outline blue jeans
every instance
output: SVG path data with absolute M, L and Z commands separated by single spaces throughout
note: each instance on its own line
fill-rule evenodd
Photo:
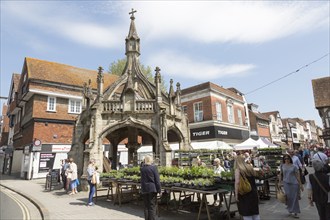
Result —
M 92 203 L 93 201 L 93 197 L 96 189 L 96 185 L 91 183 L 91 180 L 88 180 L 89 185 L 90 189 L 88 201 L 88 203 Z

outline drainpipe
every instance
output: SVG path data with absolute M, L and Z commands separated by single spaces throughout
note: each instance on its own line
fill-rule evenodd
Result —
M 242 93 L 242 96 L 244 103 L 246 118 L 245 122 L 246 122 L 248 128 L 249 136 L 250 138 L 250 131 L 251 133 L 250 126 L 249 114 L 248 105 L 244 95 Z

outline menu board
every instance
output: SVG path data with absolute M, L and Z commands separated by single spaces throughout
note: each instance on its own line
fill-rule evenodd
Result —
M 54 161 L 56 153 L 40 153 L 39 171 L 40 173 L 44 172 L 48 172 L 53 169 Z

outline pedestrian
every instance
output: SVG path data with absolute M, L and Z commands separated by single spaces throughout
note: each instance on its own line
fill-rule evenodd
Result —
M 303 157 L 305 165 L 308 166 L 309 164 L 310 156 L 310 152 L 308 148 L 309 147 L 304 147 L 303 153 Z
M 154 220 L 156 217 L 156 215 L 157 193 L 161 193 L 160 177 L 158 171 L 157 166 L 152 165 L 153 161 L 151 156 L 147 155 L 144 159 L 144 165 L 140 167 L 141 175 L 141 191 L 144 203 L 144 212 L 145 220 Z
M 215 158 L 214 161 L 214 174 L 220 177 L 221 177 L 222 172 L 226 172 L 225 171 L 224 167 L 221 166 L 221 162 L 219 158 Z M 214 201 L 213 205 L 216 206 L 222 206 L 222 199 L 223 201 L 221 194 L 219 193 L 217 194 L 213 194 L 214 200 Z M 217 199 L 219 196 L 219 200 Z
M 305 184 L 305 178 L 303 174 L 304 168 L 302 161 L 302 158 L 301 158 L 298 150 L 289 150 L 289 154 L 292 160 L 293 165 L 296 166 L 299 172 L 300 177 L 302 184 Z
M 264 180 L 262 187 L 262 191 L 261 191 L 259 196 L 261 200 L 262 199 L 268 200 L 270 199 L 269 192 L 270 194 L 270 189 L 269 180 Z M 271 171 L 271 169 L 268 163 L 265 161 L 265 157 L 263 156 L 259 156 L 259 162 L 260 170 L 262 174 L 263 175 Z
M 77 186 L 77 166 L 74 162 L 73 158 L 70 158 L 69 161 L 69 165 L 68 170 L 67 168 L 69 174 L 71 178 L 70 184 L 71 192 L 68 194 L 71 195 L 78 193 Z
M 95 161 L 96 160 L 92 159 L 89 162 L 89 164 L 87 170 L 87 180 L 89 185 L 90 191 L 89 190 L 88 204 L 86 205 L 91 206 L 95 205 L 94 204 L 93 201 L 93 197 L 95 193 L 96 187 L 96 183 L 92 183 L 93 174 L 94 175 L 96 175 L 97 171 L 96 172 Z
M 259 204 L 257 188 L 255 182 L 255 178 L 256 174 L 252 166 L 246 164 L 244 156 L 238 156 L 236 157 L 234 165 L 235 175 L 235 195 L 237 203 L 238 211 L 241 216 L 243 216 L 243 220 L 260 220 L 259 209 Z M 240 181 L 240 176 L 242 176 L 246 177 L 249 182 L 251 186 L 251 191 L 243 195 L 240 195 L 238 190 Z
M 284 155 L 283 157 L 282 164 L 280 167 L 279 184 L 281 185 L 283 184 L 284 189 L 287 199 L 286 206 L 287 204 L 287 209 L 289 213 L 289 215 L 295 218 L 299 218 L 298 213 L 300 213 L 300 208 L 299 204 L 300 196 L 300 190 L 303 191 L 304 189 L 300 179 L 300 176 L 298 168 L 294 165 L 293 164 L 292 158 L 288 155 Z
M 319 160 L 312 160 L 312 165 L 315 171 L 315 173 L 309 175 L 309 180 L 307 184 L 308 194 L 308 198 L 311 206 L 315 204 L 318 211 L 319 217 L 320 220 L 330 220 L 330 200 L 329 196 L 330 186 L 330 176 L 324 173 L 323 170 L 323 163 Z
M 226 155 L 224 161 L 224 168 L 226 171 L 230 171 L 231 167 L 231 165 L 230 160 L 228 155 Z
M 68 160 L 66 159 L 61 160 L 62 164 L 61 165 L 61 176 L 63 184 L 63 188 L 67 191 L 68 190 L 67 185 L 67 180 L 66 171 L 68 167 Z
M 197 160 L 197 166 L 199 166 L 206 167 L 206 164 L 202 161 L 200 157 L 198 155 Z
M 328 173 L 330 172 L 330 166 L 328 165 L 329 161 L 329 160 L 328 156 L 324 153 L 324 148 L 322 147 L 318 147 L 317 151 L 318 152 L 314 154 L 313 159 L 314 160 L 320 160 L 323 164 L 323 172 Z

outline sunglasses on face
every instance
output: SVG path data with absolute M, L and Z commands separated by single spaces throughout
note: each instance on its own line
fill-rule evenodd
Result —
M 284 158 L 284 160 L 290 160 L 290 158 Z

